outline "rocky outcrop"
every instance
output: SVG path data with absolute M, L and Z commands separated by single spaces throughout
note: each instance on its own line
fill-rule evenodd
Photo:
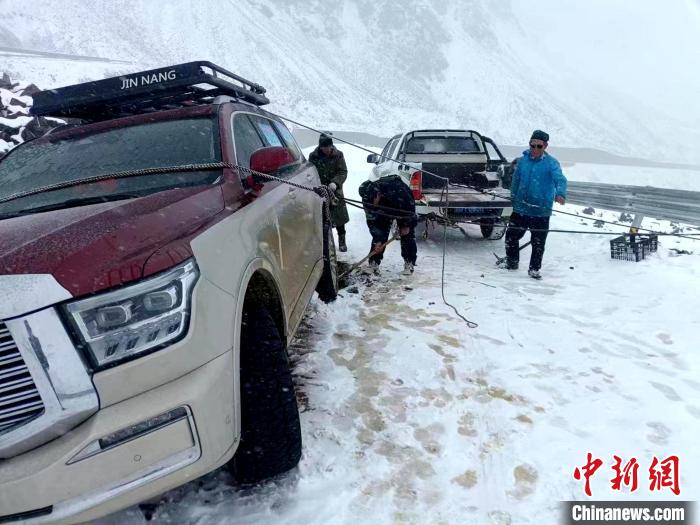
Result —
M 3 73 L 0 79 L 0 159 L 14 147 L 26 141 L 42 136 L 51 129 L 64 124 L 65 120 L 48 117 L 34 117 L 29 114 L 29 109 L 32 104 L 32 95 L 41 90 L 36 85 L 19 82 L 13 82 L 7 74 Z

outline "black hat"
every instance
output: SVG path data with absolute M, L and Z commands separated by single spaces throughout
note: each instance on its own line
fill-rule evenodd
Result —
M 540 140 L 547 142 L 549 141 L 549 135 L 545 132 L 541 130 L 535 130 L 532 134 L 531 139 Z
M 331 137 L 327 135 L 323 134 L 319 136 L 319 147 L 333 146 L 333 141 Z
M 359 189 L 359 193 L 364 203 L 373 203 L 374 199 L 379 192 L 379 188 L 376 182 L 367 180 L 360 185 Z

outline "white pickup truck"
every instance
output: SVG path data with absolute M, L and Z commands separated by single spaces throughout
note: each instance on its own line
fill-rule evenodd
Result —
M 377 165 L 371 169 L 370 181 L 396 173 L 412 188 L 416 202 L 416 211 L 423 221 L 433 220 L 455 226 L 459 223 L 470 222 L 479 224 L 484 238 L 500 239 L 506 230 L 495 225 L 506 222 L 512 211 L 509 196 L 510 179 L 512 172 L 512 167 L 492 139 L 471 130 L 428 129 L 410 131 L 396 135 L 389 140 L 380 154 L 370 154 L 366 161 Z M 445 187 L 445 179 L 449 180 L 449 186 Z

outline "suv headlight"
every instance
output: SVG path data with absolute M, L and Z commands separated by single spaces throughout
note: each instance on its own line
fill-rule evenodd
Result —
M 87 350 L 95 368 L 100 368 L 137 357 L 155 349 L 174 342 L 186 334 L 191 306 L 191 292 L 200 274 L 194 260 L 190 260 L 171 270 L 117 290 L 69 303 L 63 307 L 70 323 L 81 340 L 79 344 Z

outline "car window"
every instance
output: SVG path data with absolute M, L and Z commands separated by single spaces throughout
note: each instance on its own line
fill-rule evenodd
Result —
M 293 136 L 286 126 L 280 122 L 273 121 L 275 128 L 279 133 L 283 139 L 286 146 L 297 160 L 302 156 L 301 151 L 298 146 Z
M 386 155 L 390 158 L 392 159 L 396 158 L 396 145 L 398 144 L 400 137 L 396 137 L 390 142 L 387 153 Z
M 383 150 L 382 149 L 380 160 L 379 158 L 379 163 L 387 162 L 389 159 L 386 157 L 390 157 L 389 152 L 393 149 L 395 145 L 398 141 L 398 137 L 397 137 L 390 139 L 390 140 L 386 145 Z
M 0 162 L 0 198 L 49 185 L 75 182 L 86 178 L 125 171 L 219 162 L 221 157 L 217 122 L 210 118 L 197 118 L 139 124 L 92 133 L 79 133 L 57 136 L 31 142 L 13 151 Z M 8 213 L 24 208 L 48 205 L 72 199 L 124 193 L 145 194 L 174 188 L 213 183 L 221 175 L 215 171 L 208 170 L 199 172 L 166 173 L 122 178 L 97 184 L 76 185 L 62 190 L 40 193 L 0 205 L 0 212 Z
M 236 157 L 237 164 L 243 167 L 249 168 L 251 155 L 256 151 L 266 146 L 261 137 L 249 118 L 247 114 L 237 114 L 234 118 L 233 128 Z
M 31 189 L 36 187 L 122 171 L 215 162 L 220 159 L 218 135 L 215 121 L 207 118 L 200 118 L 140 124 L 88 134 L 76 134 L 32 142 L 8 155 L 0 165 L 0 177 L 2 196 Z
M 272 121 L 271 120 L 255 116 L 250 116 L 251 120 L 254 124 L 259 132 L 265 143 L 265 146 L 285 147 L 280 137 L 274 129 Z
M 387 153 L 391 144 L 393 139 L 390 139 L 387 143 L 383 149 L 380 154 L 379 160 L 379 164 L 380 163 L 384 162 L 386 157 L 387 157 Z
M 480 153 L 481 151 L 477 143 L 474 138 L 466 136 L 413 136 L 407 143 L 405 148 L 406 154 L 457 153 Z
M 484 144 L 485 150 L 491 160 L 500 160 L 500 157 L 497 152 L 493 145 L 491 143 L 484 141 Z

